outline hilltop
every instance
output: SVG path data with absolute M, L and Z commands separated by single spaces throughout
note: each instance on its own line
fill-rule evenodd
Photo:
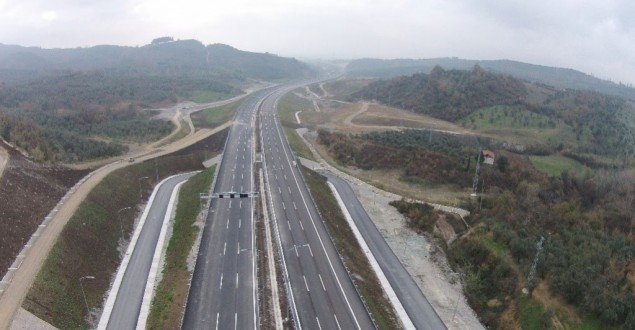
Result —
M 476 65 L 486 70 L 494 73 L 507 74 L 527 81 L 543 83 L 561 89 L 569 89 L 590 90 L 635 100 L 635 88 L 605 80 L 600 79 L 576 70 L 538 65 L 509 60 L 471 60 L 455 58 L 433 58 L 431 59 L 393 59 L 389 60 L 375 59 L 360 59 L 349 62 L 346 68 L 347 76 L 354 77 L 389 78 L 402 75 L 411 75 L 415 73 L 429 73 L 437 65 L 446 69 L 469 70 Z
M 257 53 L 244 51 L 222 44 L 203 45 L 199 40 L 181 40 L 168 42 L 154 43 L 139 47 L 104 45 L 85 48 L 59 49 L 46 49 L 35 47 L 26 47 L 0 44 L 0 81 L 11 81 L 28 79 L 41 74 L 63 71 L 102 71 L 107 74 L 130 75 L 190 75 L 200 77 L 208 77 L 213 76 L 226 79 L 244 79 L 275 80 L 305 77 L 313 73 L 306 64 L 295 59 L 282 57 L 267 53 Z

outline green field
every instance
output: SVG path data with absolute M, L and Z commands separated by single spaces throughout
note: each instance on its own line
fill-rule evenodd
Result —
M 523 330 L 537 330 L 548 329 L 551 325 L 551 321 L 543 306 L 538 303 L 534 300 L 530 298 L 525 297 L 521 297 L 518 302 L 519 318 Z
M 208 108 L 198 112 L 192 114 L 191 116 L 194 126 L 198 128 L 213 128 L 221 125 L 228 121 L 232 120 L 235 115 L 239 105 L 243 102 L 243 99 L 221 106 L 213 108 Z
M 280 119 L 283 123 L 287 122 L 292 123 L 296 123 L 295 114 L 297 111 L 301 111 L 312 110 L 313 106 L 309 100 L 299 97 L 292 93 L 288 93 L 282 98 L 281 98 L 278 104 L 278 112 Z
M 198 90 L 196 91 L 192 91 L 189 95 L 189 99 L 194 102 L 199 103 L 212 102 L 222 100 L 239 94 L 233 93 L 226 93 L 210 90 Z
M 296 131 L 288 127 L 284 127 L 284 132 L 287 138 L 292 149 L 296 154 L 297 156 L 305 158 L 311 160 L 315 160 L 311 151 Z
M 565 171 L 574 171 L 578 173 L 581 173 L 589 169 L 582 164 L 575 160 L 563 156 L 555 155 L 549 156 L 531 156 L 529 157 L 532 164 L 538 171 L 542 172 L 551 176 L 559 176 Z
M 495 106 L 481 109 L 458 121 L 462 126 L 474 129 L 508 128 L 521 129 L 535 129 L 542 130 L 555 129 L 558 125 L 557 121 L 552 120 L 546 116 L 534 113 L 517 107 L 509 106 Z

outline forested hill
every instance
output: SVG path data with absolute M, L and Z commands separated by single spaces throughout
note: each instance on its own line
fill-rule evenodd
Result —
M 476 65 L 471 71 L 453 70 L 445 70 L 438 65 L 428 74 L 421 73 L 410 76 L 397 77 L 390 80 L 379 81 L 372 83 L 352 96 L 356 98 L 377 100 L 383 103 L 425 114 L 444 120 L 455 121 L 468 115 L 475 110 L 484 107 L 503 104 L 512 105 L 524 99 L 527 94 L 526 88 L 523 82 L 510 76 L 499 75 L 488 72 Z
M 372 82 L 351 95 L 352 100 L 376 100 L 385 104 L 429 115 L 441 119 L 468 125 L 487 114 L 491 125 L 502 116 L 519 117 L 530 116 L 520 121 L 523 129 L 531 126 L 527 118 L 542 118 L 536 129 L 550 128 L 559 133 L 551 139 L 545 139 L 544 144 L 532 147 L 537 154 L 547 154 L 557 151 L 563 151 L 577 159 L 587 154 L 593 154 L 629 160 L 635 153 L 635 106 L 633 102 L 622 98 L 591 91 L 573 90 L 561 90 L 542 84 L 531 83 L 519 80 L 508 75 L 495 74 L 476 66 L 471 70 L 445 70 L 437 65 L 428 75 L 423 73 Z M 493 115 L 498 109 L 503 109 L 503 114 Z
M 508 60 L 469 60 L 454 58 L 435 58 L 431 59 L 395 59 L 391 60 L 371 59 L 360 59 L 349 62 L 346 68 L 347 75 L 354 77 L 389 78 L 402 75 L 411 75 L 415 73 L 428 73 L 437 65 L 447 69 L 468 70 L 477 65 L 488 71 L 504 74 L 508 74 L 524 80 L 539 82 L 562 89 L 571 89 L 590 90 L 635 100 L 635 88 L 594 77 L 576 70 L 537 65 Z
M 146 109 L 173 104 L 181 100 L 209 102 L 242 94 L 242 86 L 250 85 L 253 80 L 278 81 L 308 77 L 313 74 L 308 65 L 299 61 L 266 53 L 257 53 L 242 51 L 226 45 L 216 44 L 206 46 L 195 40 L 174 41 L 169 37 L 154 39 L 151 44 L 141 47 L 99 46 L 87 48 L 57 49 L 0 45 L 0 136 L 29 154 L 33 160 L 47 162 L 75 162 L 121 155 L 127 151 L 130 144 L 154 141 L 168 134 L 174 128 L 170 122 L 153 118 L 155 113 Z
M 257 53 L 242 51 L 226 45 L 216 44 L 206 46 L 194 39 L 168 42 L 154 43 L 140 47 L 110 46 L 98 46 L 86 48 L 58 49 L 49 49 L 4 45 L 0 44 L 0 81 L 12 81 L 36 76 L 41 73 L 48 73 L 62 70 L 81 71 L 92 71 L 97 70 L 109 73 L 128 75 L 175 75 L 216 76 L 235 79 L 249 78 L 263 80 L 276 80 L 309 76 L 313 71 L 305 64 L 295 59 L 282 57 L 266 53 Z

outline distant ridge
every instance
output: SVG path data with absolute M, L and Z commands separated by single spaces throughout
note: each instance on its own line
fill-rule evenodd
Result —
M 277 80 L 309 76 L 313 72 L 306 64 L 295 59 L 282 57 L 266 53 L 258 53 L 242 51 L 227 45 L 215 44 L 206 46 L 196 40 L 181 40 L 158 43 L 137 47 L 104 45 L 85 48 L 49 49 L 0 44 L 0 80 L 9 80 L 24 76 L 29 77 L 42 73 L 67 70 L 76 71 L 102 70 L 102 71 L 122 74 L 167 75 L 192 74 L 202 76 L 214 75 L 229 76 L 233 78 L 250 78 L 264 80 Z
M 570 89 L 591 90 L 635 100 L 635 89 L 628 86 L 597 78 L 576 70 L 537 65 L 509 60 L 468 60 L 456 58 L 435 58 L 431 59 L 394 59 L 390 60 L 374 59 L 361 59 L 350 61 L 346 68 L 347 76 L 355 77 L 387 78 L 404 75 L 410 75 L 414 73 L 429 73 L 437 64 L 446 69 L 470 70 L 477 64 L 486 70 L 498 73 L 508 74 L 529 81 L 542 83 L 564 89 Z

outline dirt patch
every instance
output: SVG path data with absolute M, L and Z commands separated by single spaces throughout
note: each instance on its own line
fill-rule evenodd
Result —
M 3 145 L 0 145 L 0 177 L 2 177 L 3 172 L 8 162 L 9 158 L 7 151 L 5 150 Z
M 575 308 L 560 299 L 562 298 L 555 297 L 551 295 L 546 281 L 540 281 L 537 286 L 532 292 L 532 297 L 547 309 L 556 310 L 568 316 L 566 317 L 573 318 L 573 322 L 579 323 L 583 322 L 578 315 L 579 315 Z
M 5 144 L 0 142 L 10 155 L 5 171 L 0 180 L 0 233 L 0 278 L 4 275 L 31 236 L 50 211 L 73 185 L 86 175 L 91 170 L 76 170 L 62 166 L 46 165 L 33 162 L 27 159 L 21 154 Z

